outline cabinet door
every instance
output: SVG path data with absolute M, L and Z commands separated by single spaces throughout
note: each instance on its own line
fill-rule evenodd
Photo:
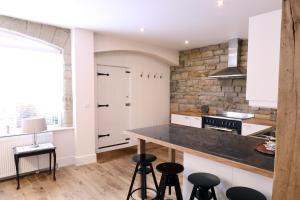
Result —
M 259 125 L 256 124 L 242 123 L 242 135 L 245 136 L 253 134 L 267 129 L 271 128 L 271 126 Z
M 191 127 L 202 128 L 202 118 L 200 117 L 192 117 L 191 115 L 190 120 L 190 125 Z
M 249 29 L 248 52 L 247 80 L 246 99 L 249 100 L 249 105 L 251 106 L 277 108 L 279 69 L 280 43 L 281 23 L 281 11 L 279 10 L 249 18 Z
M 190 126 L 190 117 L 188 116 L 182 115 L 172 114 L 171 117 L 171 123 L 181 125 Z

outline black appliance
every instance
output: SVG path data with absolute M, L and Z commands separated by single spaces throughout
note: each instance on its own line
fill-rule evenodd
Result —
M 242 119 L 248 119 L 254 117 L 254 115 L 252 114 L 242 113 L 228 112 L 224 112 L 218 114 L 214 116 L 202 116 L 202 128 L 206 128 L 211 129 L 228 132 L 229 133 L 241 135 L 242 131 Z

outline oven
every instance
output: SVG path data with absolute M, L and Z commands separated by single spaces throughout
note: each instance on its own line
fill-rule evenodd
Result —
M 223 117 L 213 116 L 202 116 L 202 128 L 212 129 L 227 132 L 229 133 L 241 135 L 242 127 L 242 121 L 239 119 L 232 119 Z

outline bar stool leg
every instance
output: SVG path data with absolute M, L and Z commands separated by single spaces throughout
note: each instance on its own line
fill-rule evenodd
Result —
M 211 188 L 212 196 L 213 200 L 217 200 L 217 198 L 215 192 L 214 187 Z
M 128 194 L 126 200 L 129 200 L 130 198 L 130 197 L 134 183 L 136 176 L 139 166 L 139 163 L 137 163 L 135 169 L 131 183 Z
M 150 164 L 150 167 L 152 175 L 156 189 L 157 193 L 158 191 L 158 185 L 156 177 L 154 171 L 152 164 Z
M 175 179 L 175 188 L 177 200 L 183 200 L 182 194 L 181 191 L 180 184 L 178 176 L 176 176 Z
M 158 200 L 164 200 L 166 187 L 167 182 L 167 178 L 166 175 L 162 175 L 160 182 L 158 197 Z
M 146 166 L 142 165 L 142 169 L 140 170 L 142 170 L 141 177 L 142 185 L 141 194 L 142 200 L 143 200 L 147 198 L 147 186 L 146 175 L 147 177 L 146 171 L 146 169 L 147 171 Z
M 197 187 L 195 186 L 194 186 L 189 200 L 194 200 L 194 199 L 196 196 L 197 191 Z

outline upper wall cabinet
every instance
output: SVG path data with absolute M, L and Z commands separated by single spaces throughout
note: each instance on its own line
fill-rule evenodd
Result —
M 277 108 L 278 85 L 279 73 L 280 42 L 281 24 L 281 10 L 277 10 L 272 12 L 256 16 L 249 19 L 249 33 L 248 56 L 247 78 L 247 82 L 246 99 L 249 100 L 249 105 L 251 106 L 260 107 Z

